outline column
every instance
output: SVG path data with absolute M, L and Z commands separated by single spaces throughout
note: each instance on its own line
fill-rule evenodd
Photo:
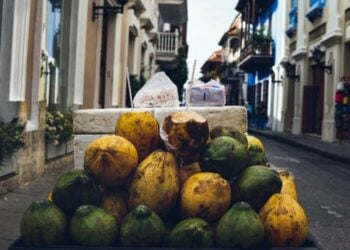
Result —
M 305 20 L 306 13 L 309 7 L 309 1 L 298 0 L 298 18 L 297 31 L 296 35 L 297 37 L 297 41 L 296 50 L 293 52 L 292 57 L 296 62 L 296 68 L 299 73 L 300 71 L 300 78 L 299 82 L 295 82 L 295 89 L 294 106 L 295 104 L 293 119 L 293 123 L 292 134 L 302 134 L 302 114 L 303 106 L 302 108 L 303 98 L 303 92 L 304 86 L 307 82 L 307 72 L 308 67 L 307 56 L 307 36 L 304 34 L 307 34 L 307 23 Z

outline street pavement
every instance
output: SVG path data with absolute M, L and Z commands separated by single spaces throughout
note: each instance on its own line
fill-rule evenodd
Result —
M 0 250 L 4 250 L 8 249 L 9 244 L 13 242 L 20 235 L 19 230 L 20 220 L 22 215 L 27 208 L 33 201 L 41 199 L 46 199 L 54 184 L 60 175 L 73 166 L 66 167 L 47 171 L 43 176 L 12 191 L 0 197 L 0 223 L 1 227 L 0 240 Z M 264 136 L 289 145 L 306 149 L 327 158 L 339 161 L 346 164 L 342 164 L 342 165 L 350 168 L 350 143 L 346 142 L 338 143 L 331 143 L 323 142 L 318 138 L 310 136 L 299 136 L 286 133 L 273 132 L 269 130 L 260 130 L 250 129 L 249 133 L 253 135 Z
M 52 170 L 47 170 L 45 174 L 32 182 L 28 183 L 0 197 L 0 223 L 1 227 L 0 236 L 0 250 L 6 250 L 11 243 L 19 237 L 20 233 L 19 228 L 21 217 L 24 212 L 29 206 L 33 201 L 44 199 L 47 199 L 48 194 L 52 189 L 54 184 L 62 173 L 73 166 L 63 166 L 60 168 L 56 168 Z

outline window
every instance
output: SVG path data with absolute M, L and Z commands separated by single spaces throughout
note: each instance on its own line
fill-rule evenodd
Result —
M 46 104 L 49 110 L 53 110 L 55 105 L 59 102 L 60 95 L 59 91 L 60 87 L 60 52 L 61 42 L 60 38 L 61 26 L 61 5 L 58 5 L 59 1 L 47 1 L 47 14 L 46 18 L 47 26 L 45 46 L 44 67 L 42 73 L 45 78 L 46 94 Z
M 1 10 L 0 15 L 1 24 L 0 28 L 1 32 L 0 41 L 1 45 L 0 50 L 0 106 L 2 107 L 0 111 L 0 117 L 5 121 L 9 121 L 18 114 L 18 102 L 25 100 L 25 91 L 27 67 L 27 61 L 29 24 L 30 1 L 24 1 L 0 1 Z

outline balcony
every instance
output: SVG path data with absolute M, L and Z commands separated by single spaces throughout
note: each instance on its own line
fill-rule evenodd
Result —
M 165 67 L 170 68 L 175 64 L 177 59 L 179 46 L 180 46 L 179 41 L 179 34 L 177 30 L 174 32 L 162 32 L 158 33 L 158 37 L 156 55 L 156 59 L 159 64 Z
M 297 28 L 297 6 L 294 6 L 289 12 L 289 23 L 288 27 L 286 31 L 287 36 L 290 37 L 294 36 L 296 32 Z
M 258 43 L 254 42 L 249 43 L 242 49 L 238 66 L 243 70 L 248 73 L 254 73 L 257 71 L 262 71 L 267 70 L 274 65 L 273 42 L 273 40 L 267 40 Z
M 322 16 L 323 14 L 323 10 L 325 6 L 326 3 L 325 0 L 310 0 L 310 8 L 306 15 L 310 22 L 314 22 L 314 20 Z

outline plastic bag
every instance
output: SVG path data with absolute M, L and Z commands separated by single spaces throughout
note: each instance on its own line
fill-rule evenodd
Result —
M 133 101 L 134 103 L 134 107 L 139 108 L 166 107 L 179 107 L 178 92 L 177 87 L 168 77 L 164 72 L 158 72 L 151 77 L 145 84 L 136 94 Z
M 207 83 L 197 82 L 195 82 L 192 86 L 192 88 L 190 87 L 187 88 L 186 95 L 190 95 L 190 99 L 189 104 L 191 106 L 223 106 L 226 104 L 226 100 L 225 87 L 217 81 L 213 80 L 212 80 Z

